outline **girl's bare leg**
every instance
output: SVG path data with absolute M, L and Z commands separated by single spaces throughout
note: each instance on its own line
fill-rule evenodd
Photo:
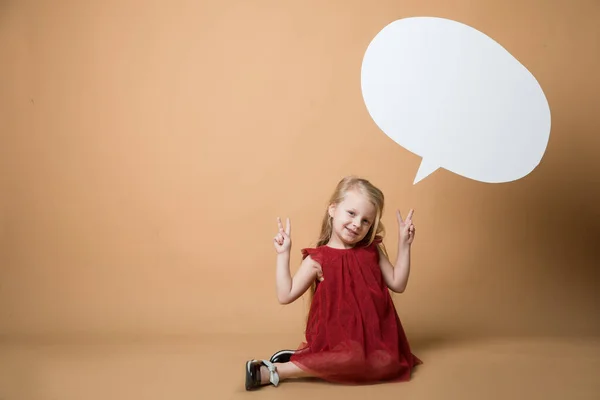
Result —
M 292 362 L 287 362 L 285 363 L 275 363 L 277 370 L 279 376 L 280 382 L 286 379 L 295 378 L 312 377 L 315 376 L 301 369 Z M 269 371 L 266 366 L 261 366 L 261 383 L 265 384 L 269 383 Z

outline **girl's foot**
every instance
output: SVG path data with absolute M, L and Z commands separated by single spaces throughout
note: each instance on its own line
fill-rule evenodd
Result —
M 261 386 L 271 383 L 275 386 L 278 386 L 279 382 L 279 377 L 276 366 L 268 360 L 251 360 L 246 363 L 246 380 L 245 384 L 246 390 L 250 390 L 258 388 Z
M 296 352 L 295 350 L 280 350 L 271 356 L 270 361 L 272 363 L 285 363 L 289 362 L 291 358 Z
M 266 385 L 270 383 L 270 372 L 268 368 L 266 366 L 262 365 L 260 367 L 260 379 L 261 385 Z

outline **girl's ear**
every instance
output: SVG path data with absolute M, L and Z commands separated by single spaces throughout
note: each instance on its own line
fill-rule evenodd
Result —
M 328 211 L 330 218 L 333 218 L 335 211 L 335 204 L 331 204 L 328 208 Z

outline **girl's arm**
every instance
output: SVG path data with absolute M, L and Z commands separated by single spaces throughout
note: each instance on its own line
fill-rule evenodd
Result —
M 379 247 L 379 264 L 386 284 L 393 292 L 402 293 L 406 288 L 410 272 L 410 256 L 411 246 L 415 236 L 415 228 L 412 219 L 414 212 L 411 208 L 405 221 L 398 210 L 397 215 L 399 229 L 398 242 L 398 253 L 396 261 L 393 266 Z
M 289 252 L 285 252 L 277 255 L 277 268 L 276 275 L 277 297 L 280 304 L 289 304 L 293 302 L 308 290 L 315 279 L 323 280 L 321 266 L 309 256 L 304 259 L 294 277 L 291 277 L 289 264 L 290 258 Z
M 406 245 L 399 244 L 398 249 L 398 255 L 395 263 L 393 266 L 387 257 L 378 246 L 379 256 L 379 265 L 381 269 L 384 280 L 389 289 L 397 293 L 402 293 L 405 291 L 408 281 L 410 273 L 410 245 Z

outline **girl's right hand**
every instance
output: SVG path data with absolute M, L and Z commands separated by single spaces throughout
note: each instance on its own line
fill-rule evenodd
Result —
M 277 219 L 279 231 L 277 235 L 274 238 L 274 246 L 277 253 L 280 254 L 285 252 L 289 252 L 291 247 L 291 240 L 290 236 L 291 232 L 291 225 L 288 217 L 286 221 L 286 226 L 285 231 L 282 225 L 281 219 L 278 217 Z

